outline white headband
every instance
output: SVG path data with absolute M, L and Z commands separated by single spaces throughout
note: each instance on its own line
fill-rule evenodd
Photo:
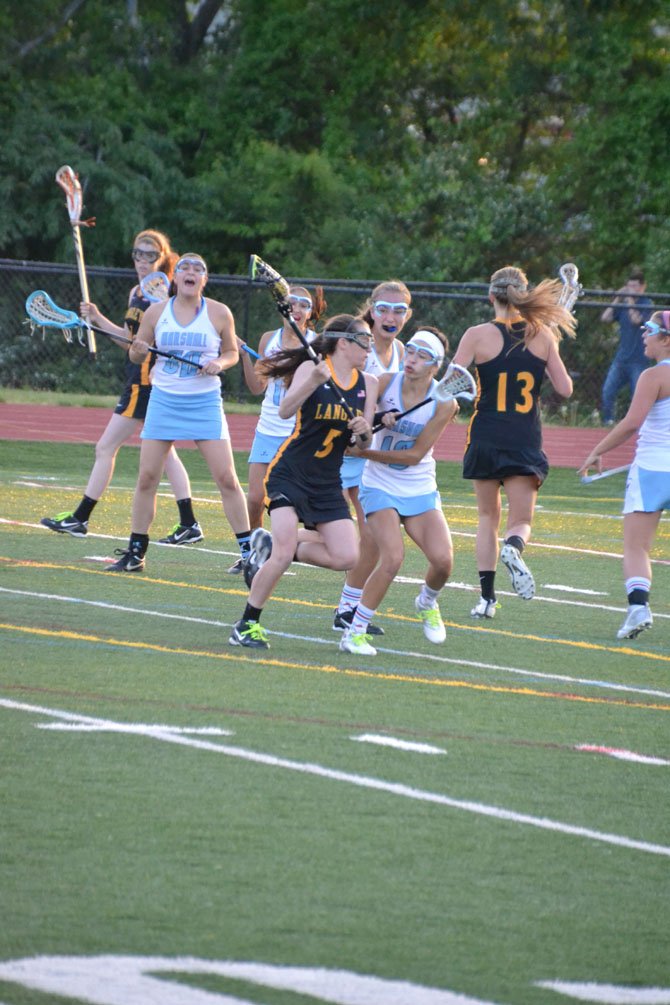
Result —
M 420 330 L 413 335 L 407 345 L 414 345 L 418 348 L 422 348 L 418 344 L 416 340 L 420 339 L 422 342 L 426 343 L 436 357 L 437 361 L 440 362 L 444 359 L 445 347 L 439 338 L 432 332 L 424 330 Z

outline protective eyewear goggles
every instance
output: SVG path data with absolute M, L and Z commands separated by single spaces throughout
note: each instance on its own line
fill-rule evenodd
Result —
M 645 332 L 652 336 L 660 334 L 666 335 L 670 335 L 670 330 L 650 320 L 645 322 L 642 327 Z
M 405 317 L 410 308 L 408 304 L 396 302 L 390 302 L 380 300 L 373 302 L 373 314 L 380 317 L 387 313 L 392 313 L 395 317 L 400 318 Z
M 207 272 L 207 267 L 201 260 L 189 258 L 185 258 L 178 261 L 175 267 L 175 272 L 180 273 L 189 270 L 194 272 L 198 275 L 205 275 Z
M 312 300 L 307 297 L 295 295 L 289 295 L 287 299 L 292 306 L 299 307 L 311 311 L 312 307 Z
M 405 357 L 408 358 L 416 357 L 421 362 L 427 365 L 433 365 L 439 362 L 441 362 L 443 357 L 438 357 L 433 351 L 426 347 L 420 348 L 410 343 L 405 346 Z
M 372 346 L 371 341 L 371 336 L 366 332 L 349 332 L 328 330 L 323 332 L 324 336 L 330 338 L 341 338 L 353 342 L 358 346 L 367 352 L 371 351 Z
M 134 261 L 145 261 L 152 264 L 159 260 L 160 256 L 160 252 L 153 250 L 150 251 L 139 248 L 132 248 L 131 256 Z

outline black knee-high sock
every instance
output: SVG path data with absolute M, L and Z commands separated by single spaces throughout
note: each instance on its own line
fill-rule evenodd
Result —
M 89 497 L 84 495 L 78 506 L 73 512 L 73 517 L 83 523 L 86 523 L 89 519 L 92 512 L 98 501 Z
M 191 527 L 196 523 L 196 521 L 193 510 L 191 497 L 188 497 L 177 501 L 179 513 L 180 526 Z
M 485 570 L 487 571 L 479 571 L 479 575 L 481 595 L 483 598 L 489 601 L 495 601 L 496 599 L 494 584 L 496 575 L 495 570 L 491 571 Z

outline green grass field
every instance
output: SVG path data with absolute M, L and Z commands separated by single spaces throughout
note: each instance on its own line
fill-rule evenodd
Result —
M 468 616 L 476 595 L 474 500 L 456 465 L 439 464 L 439 482 L 457 553 L 453 581 L 442 594 L 447 644 L 431 646 L 412 613 L 424 562 L 408 541 L 405 566 L 375 619 L 385 628 L 377 657 L 357 658 L 338 651 L 332 618 L 342 576 L 294 565 L 262 616 L 272 647 L 264 654 L 229 647 L 229 627 L 244 609 L 245 585 L 224 571 L 236 555 L 235 542 L 199 454 L 184 452 L 206 540 L 188 549 L 151 545 L 145 575 L 109 575 L 104 563 L 127 539 L 138 451 L 122 449 L 113 483 L 92 517 L 88 538 L 77 540 L 41 529 L 38 519 L 75 506 L 91 466 L 92 447 L 4 442 L 2 449 L 0 526 L 0 786 L 0 1005 L 82 1001 L 116 1005 L 232 1003 L 382 1005 L 539 1005 L 575 1001 L 670 1004 L 670 520 L 662 520 L 654 551 L 653 628 L 631 643 L 615 641 L 625 608 L 621 566 L 621 476 L 582 487 L 572 471 L 554 470 L 543 489 L 528 559 L 539 587 L 536 599 L 525 603 L 512 594 L 504 568 L 498 576 L 500 606 L 495 620 L 482 625 Z M 168 486 L 162 487 L 153 537 L 163 536 L 177 519 Z

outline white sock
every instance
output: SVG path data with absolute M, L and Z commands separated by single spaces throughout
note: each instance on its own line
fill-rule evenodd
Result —
M 338 605 L 338 612 L 341 613 L 352 610 L 357 606 L 362 596 L 363 590 L 348 586 L 345 582 Z
M 418 606 L 425 610 L 436 607 L 438 598 L 441 590 L 432 590 L 424 581 L 418 600 Z
M 351 629 L 352 635 L 367 634 L 367 629 L 372 618 L 376 612 L 359 603 L 356 608 L 356 612 L 352 620 Z

